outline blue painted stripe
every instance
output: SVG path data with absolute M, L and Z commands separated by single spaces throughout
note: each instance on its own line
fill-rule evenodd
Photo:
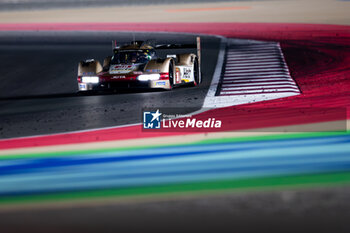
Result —
M 323 154 L 323 160 L 314 157 L 308 160 L 304 160 L 301 158 L 293 162 L 294 158 L 284 158 L 288 160 L 283 163 L 273 160 L 274 158 L 267 159 L 265 162 L 263 157 L 259 164 L 250 163 L 247 160 L 245 164 L 235 163 L 235 160 L 229 161 L 224 161 L 216 167 L 209 163 L 205 164 L 205 166 L 197 168 L 200 170 L 194 170 L 194 168 L 189 166 L 186 171 L 181 171 L 181 166 L 171 172 L 158 172 L 156 176 L 155 173 L 143 174 L 144 170 L 140 169 L 139 172 L 132 170 L 128 173 L 124 174 L 117 170 L 109 177 L 101 171 L 100 176 L 93 174 L 87 179 L 83 179 L 81 172 L 81 170 L 73 170 L 72 173 L 73 177 L 64 177 L 60 179 L 57 175 L 50 178 L 44 173 L 41 180 L 38 176 L 28 183 L 28 175 L 20 182 L 9 179 L 7 186 L 3 179 L 0 183 L 3 191 L 7 187 L 23 188 L 27 186 L 29 189 L 33 189 L 36 182 L 37 188 L 42 189 L 52 186 L 57 189 L 61 186 L 66 187 L 70 186 L 75 187 L 87 188 L 95 185 L 99 186 L 108 183 L 108 185 L 123 183 L 124 186 L 133 183 L 127 182 L 128 178 L 139 178 L 141 184 L 150 183 L 156 184 L 157 177 L 163 179 L 167 177 L 168 181 L 171 182 L 171 176 L 178 175 L 184 175 L 187 180 L 195 179 L 194 174 L 201 174 L 201 178 L 206 177 L 211 179 L 218 176 L 221 170 L 225 170 L 230 169 L 236 179 L 243 172 L 248 174 L 245 176 L 253 177 L 257 175 L 273 175 L 277 168 L 280 174 L 283 174 L 293 172 L 300 172 L 300 169 L 307 164 L 309 165 L 308 170 L 312 170 L 312 164 L 315 167 L 322 165 L 322 169 L 318 168 L 317 172 L 325 171 L 329 171 L 329 169 L 334 169 L 333 163 L 345 164 L 349 162 L 349 153 L 345 153 L 341 154 Z M 214 170 L 216 174 L 210 174 L 209 170 Z M 260 170 L 264 168 L 270 168 L 266 170 Z M 326 159 L 328 155 L 330 159 Z M 86 170 L 87 174 L 90 170 Z M 307 172 L 306 170 L 302 170 L 303 172 Z
M 227 147 L 227 145 L 216 144 L 211 146 L 210 148 L 206 147 L 199 147 L 198 150 L 194 150 L 186 151 L 184 150 L 176 152 L 163 150 L 161 154 L 154 151 L 152 155 L 150 152 L 145 153 L 141 150 L 138 155 L 125 155 L 121 156 L 117 154 L 113 154 L 116 156 L 102 157 L 98 157 L 102 154 L 96 154 L 94 158 L 79 158 L 79 156 L 69 157 L 58 157 L 42 159 L 23 159 L 21 164 L 9 165 L 1 166 L 0 175 L 19 173 L 25 173 L 29 171 L 39 171 L 43 168 L 49 168 L 60 167 L 95 164 L 102 163 L 121 162 L 139 160 L 145 160 L 161 158 L 166 158 L 181 156 L 189 156 L 213 153 L 233 152 L 242 151 L 260 150 L 268 147 L 281 148 L 291 147 L 296 146 L 291 143 L 275 144 L 268 144 L 266 142 L 259 146 L 237 147 L 238 144 L 233 143 L 235 147 Z M 316 142 L 315 141 L 303 142 L 302 145 L 312 145 L 316 143 L 324 145 L 329 144 L 340 144 L 350 142 L 350 136 L 344 136 L 334 141 L 330 137 L 328 142 L 323 140 Z
M 69 169 L 63 168 L 46 170 L 45 175 L 38 173 L 33 173 L 29 176 L 25 176 L 21 174 L 15 174 L 4 176 L 0 181 L 0 187 L 3 187 L 7 182 L 12 184 L 19 181 L 25 182 L 37 179 L 43 179 L 47 180 L 51 179 L 58 180 L 60 179 L 72 181 L 76 179 L 85 180 L 99 179 L 101 177 L 108 178 L 108 176 L 146 173 L 172 171 L 195 170 L 205 169 L 206 167 L 215 168 L 232 167 L 230 168 L 249 166 L 276 165 L 281 164 L 281 165 L 293 163 L 318 163 L 322 162 L 326 164 L 329 162 L 340 161 L 346 161 L 350 160 L 350 156 L 348 150 L 338 151 L 340 152 L 330 154 L 330 152 L 327 152 L 298 155 L 292 155 L 276 157 L 267 155 L 262 157 L 257 156 L 252 158 L 239 157 L 235 159 L 235 155 L 230 153 L 221 154 L 211 154 L 211 160 L 209 156 L 203 157 L 199 157 L 198 160 L 190 161 L 189 160 L 169 159 L 159 164 L 156 160 L 152 163 L 132 162 L 125 164 L 101 164 L 86 166 L 80 166 Z M 148 174 L 141 174 L 141 176 L 145 176 Z
M 1 192 L 0 196 L 25 195 L 31 194 L 46 193 L 57 191 L 76 191 L 106 188 L 114 188 L 137 187 L 151 185 L 156 185 L 180 183 L 189 183 L 203 181 L 212 181 L 217 180 L 251 178 L 253 173 L 254 177 L 267 177 L 283 175 L 306 174 L 329 172 L 334 172 L 349 171 L 350 167 L 350 162 L 345 163 L 341 162 L 340 163 L 318 164 L 312 163 L 312 164 L 276 166 L 268 166 L 256 168 L 240 168 L 236 170 L 230 169 L 221 169 L 219 170 L 211 169 L 195 172 L 183 174 L 179 173 L 165 174 L 158 174 L 154 176 L 146 178 L 132 177 L 128 177 L 128 179 L 120 179 L 124 177 L 115 177 L 115 180 L 100 180 L 97 182 L 85 181 L 81 181 L 60 186 L 53 183 L 48 184 L 43 187 L 42 183 L 36 183 L 37 188 L 32 188 L 33 184 L 27 189 L 19 188 L 15 191 Z

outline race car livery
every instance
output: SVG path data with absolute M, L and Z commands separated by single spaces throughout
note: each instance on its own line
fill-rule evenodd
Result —
M 177 86 L 188 84 L 197 85 L 201 83 L 200 60 L 200 38 L 197 36 L 197 43 L 193 45 L 167 44 L 152 46 L 149 42 L 139 41 L 134 41 L 129 44 L 119 47 L 114 44 L 113 49 L 113 55 L 109 56 L 104 59 L 103 65 L 98 61 L 94 59 L 90 59 L 79 62 L 78 69 L 78 89 L 80 92 L 98 90 L 139 87 L 168 89 L 169 90 Z M 173 51 L 177 49 L 188 49 L 191 48 L 196 48 L 196 53 L 168 54 L 165 58 L 160 58 L 156 55 L 158 50 Z

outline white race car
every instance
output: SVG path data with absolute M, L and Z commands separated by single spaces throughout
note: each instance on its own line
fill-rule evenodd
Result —
M 153 88 L 170 89 L 185 84 L 192 84 L 196 86 L 201 83 L 200 60 L 200 37 L 197 37 L 197 44 L 165 44 L 152 46 L 150 43 L 141 41 L 134 41 L 129 44 L 118 47 L 113 42 L 113 56 L 109 56 L 104 59 L 103 66 L 96 59 L 91 59 L 80 62 L 78 68 L 78 90 L 82 92 L 84 91 L 139 87 Z M 170 51 L 172 52 L 178 49 L 192 49 L 196 48 L 196 53 L 189 53 L 177 54 L 170 53 L 164 58 L 160 58 L 156 55 L 158 50 Z

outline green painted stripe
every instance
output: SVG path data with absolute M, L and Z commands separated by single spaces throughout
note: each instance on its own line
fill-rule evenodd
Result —
M 300 133 L 286 134 L 288 133 L 282 134 L 267 135 L 261 136 L 240 137 L 228 138 L 220 138 L 203 140 L 197 144 L 219 143 L 239 142 L 260 141 L 274 140 L 293 139 L 301 138 L 318 137 L 323 137 L 336 136 L 349 135 L 350 131 L 334 131 L 330 132 L 310 132 Z
M 197 142 L 178 144 L 168 144 L 133 147 L 120 147 L 114 148 L 81 150 L 65 151 L 46 152 L 36 153 L 16 154 L 12 155 L 4 155 L 0 156 L 0 160 L 15 159 L 35 158 L 39 158 L 63 156 L 68 156 L 84 154 L 89 154 L 109 152 L 117 152 L 126 151 L 147 149 L 158 148 L 165 148 L 171 146 L 182 146 L 193 145 L 210 144 L 214 144 L 234 142 L 241 142 L 262 141 L 284 139 L 294 139 L 299 138 L 318 137 L 337 136 L 349 134 L 350 132 L 338 131 L 333 132 L 317 132 L 307 133 L 279 134 L 274 135 L 254 136 L 222 138 L 202 140 Z
M 128 147 L 104 148 L 94 149 L 79 150 L 65 151 L 60 151 L 48 152 L 32 153 L 20 154 L 4 155 L 0 156 L 0 160 L 15 159 L 36 158 L 54 157 L 61 156 L 68 156 L 86 154 L 91 154 L 109 152 L 118 152 L 136 150 L 148 149 L 173 146 L 171 145 L 166 144 L 162 145 L 158 145 L 158 146 L 154 145 L 150 146 Z M 82 146 L 83 148 L 83 143 Z
M 87 191 L 50 194 L 42 195 L 36 195 L 4 197 L 0 198 L 0 204 L 13 204 L 60 201 L 82 199 L 88 199 L 114 197 L 119 198 L 124 197 L 128 197 L 158 195 L 196 193 L 211 191 L 226 191 L 224 190 L 241 191 L 275 189 L 280 189 L 290 187 L 315 187 L 337 185 L 350 185 L 350 172 L 340 172 L 338 173 L 333 173 L 313 174 L 289 176 L 256 178 L 235 180 L 228 180 L 209 182 L 178 184 L 158 186 L 140 187 L 120 189 L 111 189 Z

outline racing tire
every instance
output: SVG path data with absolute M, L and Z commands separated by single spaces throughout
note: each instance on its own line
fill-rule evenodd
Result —
M 200 73 L 198 60 L 196 57 L 193 64 L 193 75 L 194 79 L 193 86 L 195 86 L 199 85 L 201 81 L 200 78 L 201 73 L 200 75 Z
M 170 91 L 174 86 L 174 64 L 172 60 L 169 64 L 169 79 Z

